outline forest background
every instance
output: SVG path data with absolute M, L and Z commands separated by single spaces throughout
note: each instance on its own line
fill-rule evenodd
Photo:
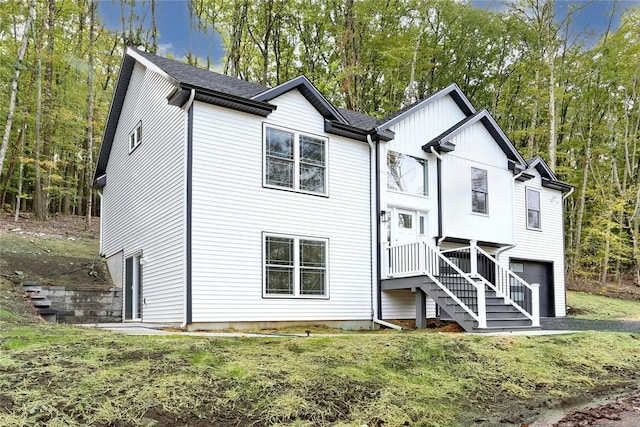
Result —
M 486 107 L 526 159 L 541 155 L 559 178 L 577 188 L 566 201 L 566 254 L 569 283 L 584 280 L 600 283 L 640 282 L 640 8 L 628 7 L 613 30 L 614 3 L 602 38 L 588 44 L 569 30 L 573 12 L 585 4 L 571 4 L 565 17 L 556 16 L 554 0 L 513 0 L 502 11 L 473 8 L 468 2 L 448 0 L 188 0 L 192 27 L 221 35 L 226 55 L 221 63 L 186 51 L 183 61 L 272 87 L 304 73 L 332 103 L 380 118 L 456 82 L 479 110 Z M 98 194 L 91 190 L 94 164 L 124 50 L 127 45 L 158 53 L 157 0 L 111 0 L 112 6 L 120 9 L 120 29 L 107 29 L 94 0 L 0 0 L 0 125 L 4 135 L 0 147 L 0 208 L 15 215 L 28 212 L 41 221 L 58 214 L 86 216 L 87 226 L 99 212 Z M 146 16 L 138 15 L 142 3 Z

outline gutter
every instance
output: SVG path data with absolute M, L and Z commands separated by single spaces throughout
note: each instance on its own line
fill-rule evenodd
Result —
M 184 267 L 183 316 L 183 321 L 179 327 L 184 330 L 188 324 L 192 322 L 192 309 L 191 305 L 192 301 L 192 225 L 192 141 L 193 119 L 193 111 L 192 107 L 195 96 L 195 89 L 191 89 L 189 98 L 182 108 L 185 112 L 187 117 L 185 150 L 184 155 L 185 162 L 184 179 L 185 186 L 184 213 L 184 241 L 185 243 L 183 256 L 185 260 Z

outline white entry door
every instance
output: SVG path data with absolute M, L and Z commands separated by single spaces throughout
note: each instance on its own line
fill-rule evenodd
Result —
M 394 209 L 394 218 L 392 219 L 391 236 L 393 245 L 400 245 L 417 242 L 419 229 L 418 218 L 417 212 L 413 211 Z

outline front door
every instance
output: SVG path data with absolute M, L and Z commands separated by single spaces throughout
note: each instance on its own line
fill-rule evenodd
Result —
M 553 275 L 553 265 L 549 263 L 524 260 L 514 260 L 512 259 L 510 263 L 511 270 L 527 282 L 531 284 L 536 282 L 540 285 L 539 289 L 540 311 L 540 317 L 554 317 L 555 313 Z
M 125 266 L 125 320 L 141 320 L 142 316 L 142 280 L 141 255 L 137 254 L 126 259 Z
M 418 238 L 418 229 L 419 225 L 417 219 L 418 216 L 416 211 L 412 211 L 396 209 L 394 211 L 394 216 L 392 226 L 392 245 L 402 245 L 417 242 Z

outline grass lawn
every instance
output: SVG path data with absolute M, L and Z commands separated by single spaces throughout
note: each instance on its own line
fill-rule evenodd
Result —
M 610 320 L 635 320 L 640 321 L 640 301 L 635 300 L 625 300 L 590 294 L 572 291 L 567 291 L 567 301 L 569 306 L 575 314 L 570 315 L 573 317 L 585 319 Z
M 327 337 L 215 338 L 180 336 L 147 337 L 118 335 L 110 332 L 31 322 L 25 312 L 0 316 L 0 426 L 48 426 L 93 425 L 98 426 L 253 425 L 311 426 L 320 425 L 359 426 L 424 426 L 517 425 L 534 420 L 542 408 L 588 393 L 609 393 L 618 388 L 640 385 L 640 334 L 592 333 L 536 337 L 494 337 L 414 331 Z

